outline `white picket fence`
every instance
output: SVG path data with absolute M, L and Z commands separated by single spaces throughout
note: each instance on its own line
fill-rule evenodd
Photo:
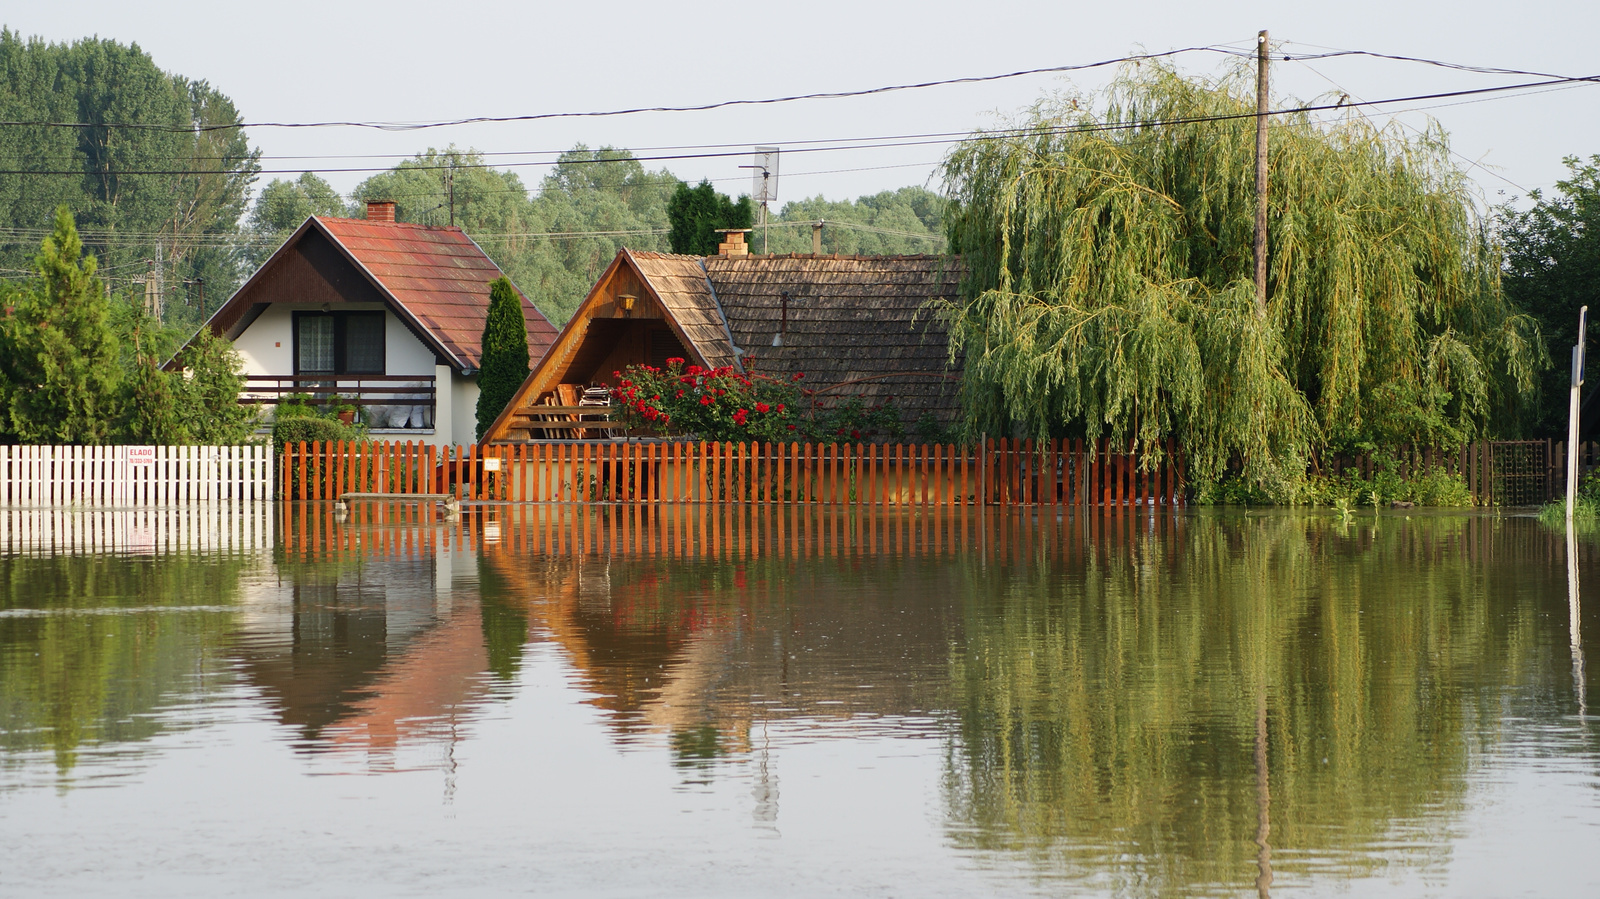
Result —
M 262 501 L 271 499 L 273 459 L 268 445 L 229 446 L 0 446 L 0 506 L 67 506 L 74 505 L 143 506 L 225 501 Z

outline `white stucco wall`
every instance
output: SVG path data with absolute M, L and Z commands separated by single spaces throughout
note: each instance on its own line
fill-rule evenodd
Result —
M 242 333 L 233 342 L 234 349 L 241 355 L 246 375 L 292 375 L 294 370 L 292 319 L 293 307 L 283 304 L 276 304 L 269 307 Z
M 453 430 L 456 443 L 465 445 L 476 442 L 476 411 L 479 389 L 476 376 L 468 378 L 453 374 L 451 385 L 453 396 Z
M 394 375 L 427 375 L 435 373 L 435 354 L 414 335 L 398 317 L 391 312 L 387 312 L 385 317 L 386 361 L 386 373 Z

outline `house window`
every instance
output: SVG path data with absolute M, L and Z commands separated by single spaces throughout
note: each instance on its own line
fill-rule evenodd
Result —
M 294 329 L 296 374 L 382 374 L 385 369 L 384 312 L 347 312 L 333 313 L 297 312 L 294 316 Z

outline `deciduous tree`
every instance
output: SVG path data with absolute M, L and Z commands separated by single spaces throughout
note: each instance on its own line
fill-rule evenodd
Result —
M 1572 156 L 1565 160 L 1571 176 L 1557 184 L 1556 192 L 1548 197 L 1538 190 L 1529 192 L 1533 205 L 1524 211 L 1502 209 L 1501 235 L 1506 251 L 1505 282 L 1506 296 L 1537 319 L 1558 362 L 1547 369 L 1540 382 L 1541 408 L 1536 430 L 1547 436 L 1566 436 L 1569 377 L 1566 349 L 1575 343 L 1579 309 L 1586 304 L 1600 317 L 1600 155 L 1594 155 L 1586 162 Z M 1590 329 L 1589 347 L 1600 346 L 1595 327 Z
M 965 355 L 965 394 L 973 430 L 1111 438 L 1119 446 L 1178 437 L 1199 480 L 1217 479 L 1232 460 L 1242 464 L 1245 477 L 1284 497 L 1301 481 L 1313 451 L 1406 443 L 1447 444 L 1515 427 L 1543 357 L 1537 326 L 1507 303 L 1500 290 L 1499 263 L 1465 179 L 1451 163 L 1445 135 L 1436 128 L 1415 139 L 1356 117 L 1329 125 L 1304 114 L 1274 117 L 1271 132 L 1269 305 L 1263 318 L 1253 304 L 1253 78 L 1244 70 L 1216 82 L 1189 80 L 1166 66 L 1147 64 L 1124 71 L 1101 102 L 1044 102 L 1016 130 L 963 143 L 945 161 L 952 206 L 947 218 L 951 244 L 971 270 L 970 301 L 945 308 L 955 348 Z

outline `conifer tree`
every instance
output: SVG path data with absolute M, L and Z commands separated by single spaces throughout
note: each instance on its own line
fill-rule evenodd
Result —
M 64 205 L 56 211 L 52 235 L 46 238 L 34 263 L 40 279 L 34 286 L 13 291 L 5 305 L 10 313 L 0 317 L 0 429 L 28 444 L 102 444 L 111 436 L 119 418 L 119 391 L 116 341 L 108 322 L 109 303 L 102 282 L 95 277 L 96 260 L 85 255 L 71 214 Z
M 478 378 L 479 396 L 476 411 L 476 434 L 479 439 L 507 405 L 530 372 L 526 327 L 519 296 L 509 279 L 502 277 L 491 283 L 490 300 L 482 338 L 482 359 Z

